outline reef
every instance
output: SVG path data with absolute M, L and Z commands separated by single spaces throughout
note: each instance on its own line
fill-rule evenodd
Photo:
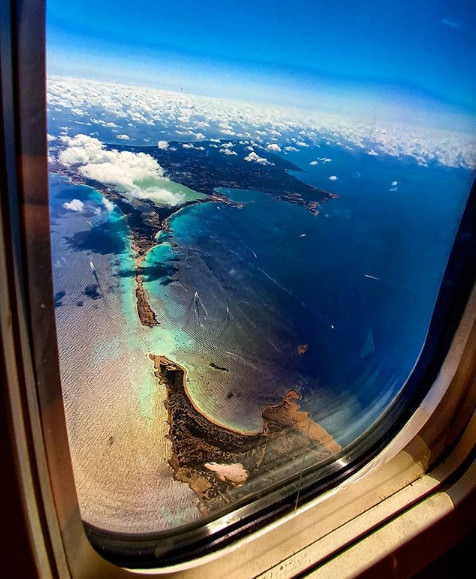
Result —
M 227 372 L 229 371 L 229 369 L 225 367 L 220 366 L 213 362 L 210 362 L 209 365 L 211 367 L 214 369 Z

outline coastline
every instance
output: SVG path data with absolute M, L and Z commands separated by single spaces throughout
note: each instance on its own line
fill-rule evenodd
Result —
M 149 303 L 143 283 L 142 277 L 137 270 L 135 275 L 136 287 L 136 299 L 138 315 L 142 325 L 151 328 L 160 324 L 155 313 Z M 136 268 L 140 267 L 139 258 L 136 261 Z
M 334 455 L 341 447 L 322 427 L 310 419 L 308 413 L 300 410 L 297 401 L 301 396 L 293 390 L 288 391 L 280 403 L 263 407 L 262 412 L 262 430 L 255 434 L 241 434 L 214 423 L 201 414 L 194 406 L 186 392 L 186 369 L 164 356 L 149 354 L 153 362 L 158 383 L 166 389 L 166 406 L 168 414 L 169 435 L 172 445 L 172 454 L 169 463 L 173 470 L 175 479 L 188 484 L 198 497 L 200 511 L 205 514 L 218 510 L 235 501 L 251 490 L 250 485 L 258 482 L 261 476 L 270 476 L 271 470 L 276 478 L 287 468 L 290 456 L 296 459 L 306 456 L 315 464 Z

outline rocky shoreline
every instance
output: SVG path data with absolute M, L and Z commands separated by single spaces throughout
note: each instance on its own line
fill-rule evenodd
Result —
M 142 325 L 151 328 L 160 324 L 150 304 L 143 282 L 142 263 L 148 252 L 159 244 L 157 237 L 161 231 L 170 232 L 170 225 L 169 221 L 171 217 L 186 207 L 198 204 L 212 202 L 224 203 L 239 207 L 239 204 L 234 203 L 225 196 L 219 194 L 211 195 L 206 198 L 188 202 L 172 208 L 157 208 L 152 203 L 142 202 L 150 207 L 150 212 L 140 212 L 139 222 L 135 215 L 131 218 L 131 211 L 127 207 L 131 205 L 115 192 L 100 190 L 105 196 L 112 195 L 114 200 L 120 207 L 128 222 L 131 233 L 133 251 L 135 256 L 135 261 L 136 299 L 138 315 Z M 172 241 L 172 246 L 176 246 Z
M 142 325 L 150 328 L 156 326 L 160 324 L 157 319 L 156 315 L 149 303 L 145 290 L 143 286 L 143 281 L 141 275 L 136 271 L 135 281 L 136 279 L 136 299 L 138 314 L 140 321 Z
M 204 514 L 219 510 L 248 494 L 262 477 L 279 475 L 281 467 L 289 465 L 290 460 L 299 460 L 305 455 L 315 463 L 330 457 L 339 451 L 340 447 L 322 427 L 310 419 L 308 413 L 301 411 L 297 402 L 301 396 L 294 391 L 288 391 L 280 403 L 264 407 L 262 411 L 262 431 L 256 434 L 243 434 L 229 430 L 208 420 L 194 407 L 186 393 L 186 369 L 164 356 L 149 354 L 155 366 L 155 374 L 160 384 L 166 388 L 166 406 L 168 413 L 169 435 L 172 445 L 172 455 L 169 462 L 173 470 L 175 479 L 188 484 L 197 496 L 200 511 Z

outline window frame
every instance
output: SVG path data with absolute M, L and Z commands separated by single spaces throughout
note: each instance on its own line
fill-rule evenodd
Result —
M 35 564 L 43 576 L 100 576 L 129 577 L 137 573 L 111 565 L 97 554 L 87 538 L 80 518 L 68 445 L 58 364 L 53 300 L 51 281 L 47 189 L 44 36 L 44 3 L 33 0 L 1 2 L 2 87 L 2 202 L 1 243 L 2 348 L 6 373 L 10 443 L 17 460 L 17 471 Z M 476 298 L 473 292 L 452 341 L 452 345 L 435 382 L 403 429 L 366 465 L 339 484 L 262 527 L 251 527 L 248 533 L 220 550 L 183 564 L 140 573 L 172 577 L 257 576 L 263 573 L 301 573 L 336 560 L 335 553 L 350 553 L 349 546 L 357 548 L 361 540 L 433 497 L 444 490 L 472 458 L 475 422 L 470 416 L 476 393 L 472 381 L 476 367 Z M 32 259 L 33 249 L 44 259 Z

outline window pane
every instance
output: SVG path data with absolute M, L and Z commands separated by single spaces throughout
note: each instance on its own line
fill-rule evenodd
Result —
M 48 0 L 48 113 L 50 156 L 50 209 L 56 316 L 66 419 L 82 519 L 105 530 L 135 533 L 166 531 L 208 519 L 293 479 L 306 469 L 342 455 L 389 410 L 404 387 L 424 345 L 445 268 L 471 187 L 475 162 L 474 55 L 474 15 L 468 2 L 442 2 L 417 9 L 410 3 L 368 2 L 368 9 L 349 2 L 241 2 L 225 9 L 217 2 L 133 3 Z

